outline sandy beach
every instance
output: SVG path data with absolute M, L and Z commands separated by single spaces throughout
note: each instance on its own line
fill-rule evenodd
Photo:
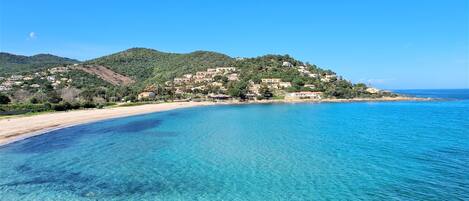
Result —
M 100 109 L 79 110 L 63 112 L 57 112 L 28 116 L 13 117 L 0 120 L 0 146 L 27 138 L 57 129 L 71 126 L 79 124 L 88 123 L 106 119 L 130 116 L 135 115 L 169 110 L 183 108 L 217 104 L 213 102 L 176 102 L 172 103 L 150 104 L 136 106 L 120 107 Z
M 307 102 L 316 103 L 320 103 L 364 102 L 369 101 L 373 102 L 386 101 L 427 101 L 433 99 L 406 97 L 385 97 L 387 98 L 369 99 L 332 99 L 310 100 L 306 99 L 300 100 L 265 100 L 245 102 L 230 101 L 220 102 L 178 102 L 155 104 L 149 104 L 134 106 L 99 109 L 78 110 L 63 112 L 56 112 L 27 116 L 22 116 L 0 119 L 0 146 L 34 136 L 50 131 L 75 125 L 93 122 L 101 120 L 135 115 L 189 107 L 224 104 L 258 104 L 281 103 L 302 103 Z

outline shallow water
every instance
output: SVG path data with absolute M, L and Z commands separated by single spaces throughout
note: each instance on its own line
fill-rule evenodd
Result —
M 247 105 L 199 107 L 105 121 L 63 129 L 0 147 L 0 200 L 469 200 L 469 100 L 459 100 L 428 102 L 351 103 Z

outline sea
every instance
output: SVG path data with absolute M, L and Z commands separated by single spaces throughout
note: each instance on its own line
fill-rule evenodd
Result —
M 203 106 L 108 120 L 61 129 L 0 147 L 0 200 L 10 201 L 47 200 L 209 200 L 269 201 L 284 200 L 420 200 L 424 201 L 459 200 L 469 200 L 469 89 L 453 90 L 405 90 L 397 92 L 413 96 L 437 98 L 435 101 L 328 103 L 265 104 L 239 105 Z

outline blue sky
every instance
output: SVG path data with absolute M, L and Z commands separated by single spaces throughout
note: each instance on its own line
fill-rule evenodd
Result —
M 271 53 L 288 54 L 298 59 L 316 64 L 321 67 L 330 69 L 355 82 L 365 82 L 377 87 L 390 89 L 435 88 L 469 88 L 469 0 L 434 0 L 399 0 L 367 1 L 363 0 L 271 1 L 252 0 L 228 1 L 205 0 L 195 1 L 145 1 L 141 0 L 129 1 L 65 1 L 61 0 L 51 1 L 0 0 L 0 51 L 28 55 L 40 53 L 49 53 L 84 60 L 123 50 L 132 47 L 146 47 L 163 51 L 183 53 L 198 50 L 207 50 L 221 52 L 231 56 L 250 57 Z

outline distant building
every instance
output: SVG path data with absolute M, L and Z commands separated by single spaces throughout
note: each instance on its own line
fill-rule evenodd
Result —
M 315 85 L 311 84 L 305 84 L 304 87 L 307 88 L 314 89 L 317 87 Z
M 277 78 L 264 78 L 266 79 L 261 79 L 261 82 L 267 84 L 279 84 L 281 81 L 281 79 Z
M 142 92 L 138 94 L 138 100 L 148 99 L 156 97 L 156 94 L 153 92 Z
M 373 94 L 379 93 L 381 91 L 379 89 L 370 87 L 366 89 L 367 92 Z
M 232 74 L 228 74 L 227 77 L 229 81 L 235 81 L 239 80 L 238 75 L 239 74 L 233 73 Z
M 47 80 L 51 82 L 54 82 L 56 80 L 55 76 L 47 76 Z
M 38 88 L 41 86 L 38 84 L 31 84 L 30 87 L 33 88 Z
M 304 91 L 300 91 L 302 92 L 298 92 L 288 93 L 286 94 L 285 99 L 321 99 L 322 97 L 322 92 L 316 92 Z
M 23 76 L 21 75 L 14 75 L 10 76 L 9 80 L 14 81 L 22 80 L 23 78 Z
M 279 85 L 280 88 L 287 88 L 292 86 L 290 82 L 280 82 Z
M 186 83 L 192 81 L 190 80 L 192 79 L 188 78 L 182 77 L 184 78 L 174 78 L 174 83 L 177 84 L 181 84 Z
M 236 70 L 236 68 L 234 67 L 219 67 L 215 69 L 217 73 L 224 73 L 235 72 Z
M 223 83 L 219 82 L 213 82 L 212 81 L 211 86 L 220 87 L 224 86 L 223 85 Z
M 283 67 L 293 67 L 293 66 L 290 62 L 284 61 L 282 64 Z
M 7 91 L 11 90 L 11 87 L 10 86 L 0 85 L 0 91 Z
M 68 72 L 68 68 L 66 67 L 53 67 L 55 68 L 50 68 L 48 71 L 52 74 L 61 73 Z
M 191 74 L 184 74 L 183 77 L 186 78 L 190 79 L 194 76 Z

